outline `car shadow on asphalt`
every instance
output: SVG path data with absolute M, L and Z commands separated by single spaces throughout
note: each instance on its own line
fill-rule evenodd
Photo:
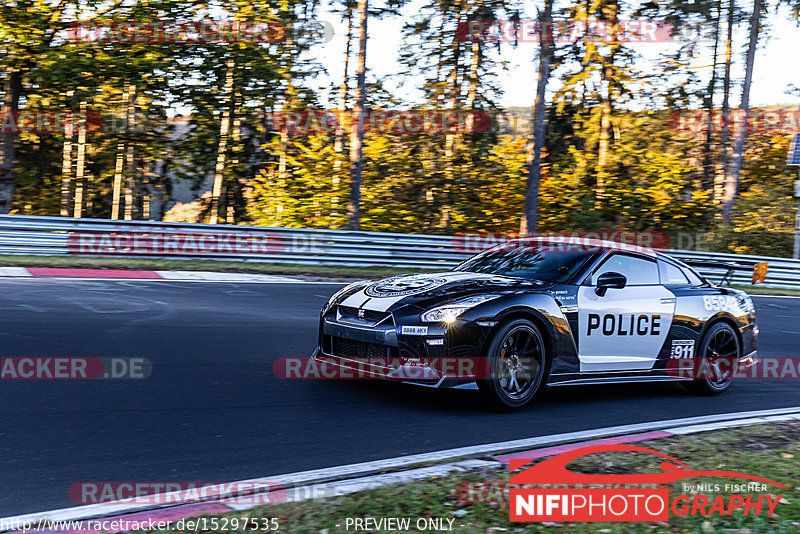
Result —
M 475 390 L 437 389 L 384 381 L 337 382 L 335 387 L 348 396 L 357 396 L 356 402 L 381 403 L 389 407 L 421 412 L 454 414 L 499 412 L 487 406 L 479 391 Z M 604 405 L 611 407 L 621 404 L 631 405 L 643 400 L 653 401 L 658 398 L 674 401 L 694 397 L 678 384 L 633 383 L 627 384 L 556 387 L 543 388 L 531 403 L 515 412 L 527 412 L 557 407 L 561 408 Z

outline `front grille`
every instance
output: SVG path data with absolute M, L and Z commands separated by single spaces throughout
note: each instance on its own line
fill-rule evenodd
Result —
M 330 354 L 334 356 L 346 358 L 384 358 L 391 357 L 393 347 L 358 341 L 348 339 L 334 336 L 326 336 L 330 345 Z
M 363 309 L 364 314 L 362 318 L 358 316 L 359 308 L 339 305 L 339 311 L 342 316 L 349 317 L 371 322 L 377 323 L 388 317 L 390 313 Z
M 427 345 L 427 353 L 429 357 L 434 358 L 443 358 L 447 355 L 445 346 L 441 345 Z

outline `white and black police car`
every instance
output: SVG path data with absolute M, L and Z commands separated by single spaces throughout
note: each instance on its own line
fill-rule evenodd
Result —
M 755 364 L 758 330 L 754 306 L 749 296 L 742 291 L 710 283 L 689 265 L 653 250 L 607 242 L 578 242 L 556 238 L 532 238 L 509 241 L 481 253 L 447 272 L 395 276 L 379 281 L 354 283 L 337 292 L 325 305 L 320 314 L 319 345 L 313 356 L 317 362 L 382 378 L 436 387 L 476 388 L 497 408 L 516 408 L 527 404 L 544 385 L 553 386 L 631 382 L 681 381 L 693 392 L 716 395 L 728 389 L 737 371 Z

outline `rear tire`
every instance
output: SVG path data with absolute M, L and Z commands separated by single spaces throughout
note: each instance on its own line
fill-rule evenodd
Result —
M 695 379 L 683 384 L 690 392 L 702 395 L 719 395 L 729 388 L 738 369 L 738 363 L 741 351 L 737 335 L 733 328 L 725 322 L 719 322 L 712 325 L 702 338 L 699 349 L 695 356 Z
M 496 409 L 509 410 L 519 408 L 530 402 L 543 384 L 547 369 L 547 360 L 544 340 L 538 328 L 527 319 L 514 319 L 499 328 L 488 344 L 482 378 L 477 381 L 480 392 L 489 406 Z

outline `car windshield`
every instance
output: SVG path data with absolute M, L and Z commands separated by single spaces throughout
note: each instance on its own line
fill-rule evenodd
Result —
M 500 245 L 484 252 L 459 265 L 455 270 L 503 275 L 561 283 L 568 281 L 599 248 L 568 244 L 532 244 L 515 242 Z

